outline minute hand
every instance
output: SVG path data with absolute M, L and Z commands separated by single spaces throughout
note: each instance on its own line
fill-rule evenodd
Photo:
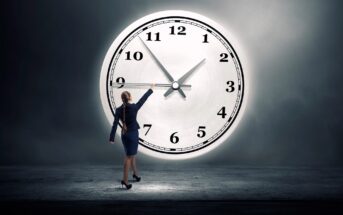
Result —
M 173 78 L 162 64 L 152 52 L 149 48 L 140 37 L 139 38 L 144 46 L 148 51 L 153 58 L 154 60 L 163 72 L 166 75 L 170 82 L 174 82 L 174 79 Z M 181 88 L 178 89 L 178 90 L 180 94 L 184 97 L 185 97 L 185 94 Z
M 206 59 L 205 58 L 202 60 L 196 65 L 185 74 L 179 79 L 177 81 L 179 85 L 182 85 L 191 74 L 199 67 L 204 63 Z M 167 92 L 163 95 L 166 97 L 173 91 L 172 87 L 167 90 Z
M 148 51 L 153 58 L 156 63 L 157 63 L 160 68 L 164 73 L 166 75 L 170 82 L 173 82 L 174 80 L 173 78 L 166 69 L 157 58 L 152 52 L 149 48 L 140 37 L 139 38 L 144 46 Z

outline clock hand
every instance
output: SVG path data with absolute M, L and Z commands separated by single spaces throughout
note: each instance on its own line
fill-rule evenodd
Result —
M 156 63 L 157 63 L 160 68 L 164 73 L 166 75 L 170 82 L 173 82 L 174 80 L 173 78 L 166 69 L 157 58 L 148 47 L 140 37 L 139 38 L 144 46 L 148 51 L 153 58 Z
M 149 83 L 112 83 L 111 86 L 114 87 L 139 87 L 150 86 L 153 84 Z M 168 83 L 170 84 L 155 84 L 156 87 L 172 87 L 172 83 Z M 180 84 L 180 87 L 191 88 L 191 85 L 182 84 L 181 86 Z
M 190 75 L 195 71 L 204 63 L 206 59 L 205 58 L 202 60 L 191 69 L 189 71 L 176 81 L 181 87 L 183 84 Z M 166 92 L 164 95 L 166 97 L 170 94 L 172 93 L 173 89 L 174 86 L 172 85 Z M 185 95 L 182 96 L 186 97 Z
M 173 87 L 176 85 L 174 84 L 178 84 L 177 82 L 173 82 L 173 84 L 171 86 L 164 95 L 166 97 L 170 94 L 175 90 L 177 89 L 181 95 L 185 98 L 186 98 L 186 97 L 185 93 L 181 90 L 180 85 L 177 85 L 177 87 Z
M 204 63 L 206 59 L 205 58 L 201 61 L 190 70 L 179 79 L 177 80 L 180 85 L 184 83 L 187 78 L 195 71 Z
M 139 36 L 138 36 L 144 46 L 148 51 L 153 58 L 154 60 L 163 72 L 166 75 L 170 82 L 173 82 L 174 85 L 180 85 L 176 82 L 175 82 L 173 78 L 170 74 L 162 64 L 152 52 L 149 48 Z M 183 91 L 180 87 L 177 87 L 177 90 L 178 90 L 180 94 L 184 97 L 186 97 Z M 172 88 L 172 89 L 176 89 L 176 88 Z

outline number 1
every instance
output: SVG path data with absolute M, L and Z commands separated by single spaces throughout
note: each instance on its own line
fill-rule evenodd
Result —
M 203 35 L 204 38 L 203 43 L 209 43 L 208 40 L 208 34 Z

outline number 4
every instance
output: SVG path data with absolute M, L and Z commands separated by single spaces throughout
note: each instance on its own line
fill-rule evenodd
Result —
M 226 114 L 227 115 L 225 110 L 225 106 L 223 106 L 219 111 L 217 114 L 217 115 L 221 115 L 223 119 L 224 117 L 225 119 Z

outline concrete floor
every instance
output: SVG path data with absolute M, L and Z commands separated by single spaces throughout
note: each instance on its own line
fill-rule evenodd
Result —
M 207 202 L 216 202 L 218 209 L 218 202 L 250 202 L 254 201 L 268 203 L 272 202 L 293 201 L 320 201 L 343 202 L 343 169 L 339 168 L 279 167 L 224 166 L 205 165 L 180 167 L 176 165 L 161 166 L 140 166 L 140 173 L 142 181 L 137 183 L 132 181 L 133 189 L 129 190 L 121 188 L 120 182 L 122 175 L 122 166 L 80 166 L 12 167 L 0 167 L 0 200 L 3 205 L 15 204 L 15 202 L 63 202 L 108 202 L 112 204 L 125 201 L 147 202 L 153 200 L 167 204 L 172 201 L 177 202 L 191 201 L 196 205 L 202 205 Z

